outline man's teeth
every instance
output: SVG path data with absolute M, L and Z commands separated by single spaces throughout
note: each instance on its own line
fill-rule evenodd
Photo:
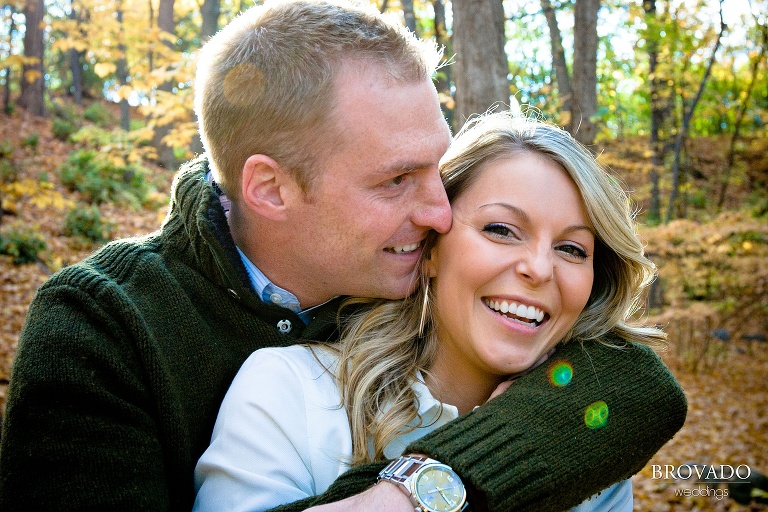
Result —
M 485 300 L 485 302 L 490 308 L 503 314 L 510 314 L 525 319 L 532 320 L 539 323 L 544 319 L 545 313 L 541 310 L 532 306 L 527 306 L 522 304 L 518 304 L 514 302 Z
M 420 245 L 420 243 L 413 243 L 415 244 L 404 245 L 406 246 L 393 247 L 392 250 L 395 253 L 406 253 L 415 251 Z

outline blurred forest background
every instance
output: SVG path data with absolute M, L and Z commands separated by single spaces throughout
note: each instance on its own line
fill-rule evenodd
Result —
M 685 388 L 691 406 L 684 429 L 654 457 L 650 464 L 746 464 L 768 474 L 768 47 L 768 2 L 764 0 L 539 0 L 378 0 L 376 7 L 397 17 L 411 30 L 444 46 L 451 63 L 435 77 L 446 117 L 457 130 L 466 118 L 496 105 L 532 107 L 588 145 L 630 190 L 646 247 L 660 274 L 645 300 L 647 321 L 665 326 L 672 339 L 663 357 Z M 157 230 L 166 212 L 170 181 L 179 163 L 202 151 L 191 107 L 196 52 L 207 39 L 254 0 L 4 0 L 0 6 L 0 201 L 0 413 L 24 316 L 37 287 L 55 271 L 82 258 L 111 239 Z M 746 497 L 679 496 L 691 483 L 654 478 L 649 464 L 635 479 L 635 510 L 768 510 L 768 490 L 752 489 Z

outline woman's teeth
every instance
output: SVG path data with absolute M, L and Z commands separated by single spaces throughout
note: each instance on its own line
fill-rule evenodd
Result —
M 545 314 L 543 311 L 535 307 L 508 301 L 497 301 L 485 299 L 484 301 L 488 307 L 504 315 L 517 317 L 525 321 L 534 322 L 538 325 L 543 321 Z

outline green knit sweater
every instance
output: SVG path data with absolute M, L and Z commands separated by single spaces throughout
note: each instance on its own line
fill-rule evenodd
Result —
M 207 445 L 221 400 L 239 366 L 252 351 L 261 347 L 293 344 L 302 339 L 334 339 L 337 302 L 327 305 L 306 328 L 293 312 L 258 300 L 236 251 L 218 198 L 204 178 L 208 166 L 201 158 L 181 171 L 174 185 L 171 210 L 161 230 L 144 238 L 113 242 L 79 264 L 62 269 L 38 290 L 21 335 L 11 380 L 0 449 L 0 511 L 66 510 L 187 511 L 194 501 L 193 468 Z M 594 345 L 585 350 L 575 344 L 560 348 L 556 357 L 570 361 L 574 373 L 570 385 L 559 387 L 548 382 L 547 364 L 516 382 L 506 394 L 418 442 L 414 448 L 455 467 L 469 486 L 474 510 L 556 510 L 571 507 L 603 488 L 638 471 L 683 424 L 687 405 L 681 389 L 659 359 L 649 349 L 633 346 L 620 350 Z M 352 495 L 372 484 L 382 464 L 371 464 L 348 471 L 324 496 L 280 508 L 287 511 Z M 609 406 L 607 425 L 592 430 L 584 424 L 585 407 L 601 399 Z M 289 320 L 294 328 L 286 335 L 275 328 L 280 320 Z

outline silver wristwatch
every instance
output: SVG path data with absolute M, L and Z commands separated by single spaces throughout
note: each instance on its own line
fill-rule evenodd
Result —
M 408 495 L 414 505 L 415 512 L 458 512 L 466 508 L 466 490 L 459 476 L 448 466 L 426 456 L 412 455 L 406 455 L 394 460 L 383 469 L 378 476 L 378 480 L 388 480 L 394 483 Z

